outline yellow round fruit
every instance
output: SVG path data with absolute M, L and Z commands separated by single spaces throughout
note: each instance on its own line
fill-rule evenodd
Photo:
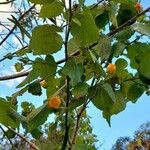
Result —
M 114 64 L 109 64 L 107 67 L 107 72 L 110 74 L 114 74 L 116 71 L 116 65 Z
M 142 8 L 141 4 L 138 2 L 137 2 L 135 6 L 135 9 L 138 11 L 140 11 Z
M 60 107 L 61 103 L 61 101 L 60 96 L 55 96 L 51 97 L 48 101 L 48 107 L 51 108 L 58 109 Z
M 47 88 L 47 84 L 45 80 L 42 80 L 40 83 L 40 84 L 43 88 Z

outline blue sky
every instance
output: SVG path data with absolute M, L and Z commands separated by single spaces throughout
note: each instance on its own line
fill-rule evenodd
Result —
M 147 122 L 145 121 L 150 121 L 150 115 L 149 117 L 150 111 L 150 98 L 144 94 L 141 97 L 137 102 L 136 104 L 130 103 L 131 102 L 128 103 L 126 108 L 124 111 L 117 115 L 112 117 L 111 122 L 111 129 L 108 125 L 106 121 L 102 116 L 102 113 L 92 105 L 90 103 L 90 106 L 88 110 L 89 116 L 91 116 L 91 123 L 93 128 L 93 132 L 98 136 L 99 143 L 97 144 L 102 144 L 102 146 L 98 149 L 101 150 L 110 150 L 112 146 L 112 145 L 116 140 L 118 137 L 123 136 L 133 136 L 134 132 L 141 124 Z M 19 82 L 16 80 L 9 80 L 11 81 L 0 82 L 0 97 L 2 96 L 3 97 L 7 95 L 10 96 L 13 92 L 17 91 L 13 88 Z M 42 100 L 46 98 L 46 95 L 43 95 L 41 98 L 32 96 L 32 98 L 30 94 L 26 94 L 22 97 L 20 97 L 19 102 L 26 100 L 28 100 L 39 106 L 42 104 Z M 9 74 L 13 73 L 13 69 L 12 68 L 8 68 L 8 65 L 13 65 L 7 60 L 0 64 L 0 70 L 2 67 L 2 72 L 0 72 L 0 76 L 2 75 L 1 73 L 5 74 L 5 73 Z M 141 0 L 142 6 L 145 8 L 149 6 L 150 6 L 150 0 Z M 88 0 L 87 3 L 92 3 L 93 1 Z M 0 53 L 0 59 L 2 56 L 1 51 Z M 7 64 L 3 67 L 2 64 L 6 64 L 5 63 Z
M 134 131 L 138 129 L 140 125 L 148 121 L 150 121 L 150 97 L 146 96 L 148 95 L 143 94 L 138 101 L 134 104 L 130 102 L 127 105 L 126 109 L 122 112 L 117 115 L 114 115 L 111 120 L 111 126 L 110 128 L 106 121 L 102 116 L 102 113 L 92 105 L 91 105 L 89 110 L 88 111 L 88 112 L 91 117 L 91 123 L 93 128 L 93 132 L 98 136 L 99 141 L 98 145 L 102 144 L 102 146 L 98 149 L 101 150 L 110 150 L 112 146 L 115 142 L 118 137 L 124 136 L 128 136 L 133 137 Z M 150 0 L 141 0 L 141 3 L 144 9 L 150 6 Z M 93 1 L 89 1 L 90 3 Z

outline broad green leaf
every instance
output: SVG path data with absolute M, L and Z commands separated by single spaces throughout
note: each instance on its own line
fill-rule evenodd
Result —
M 108 16 L 109 18 L 108 13 L 109 12 L 105 11 L 103 13 L 98 15 L 97 17 L 96 15 L 95 22 L 96 26 L 100 29 L 105 27 L 108 21 Z
M 47 106 L 47 102 L 40 107 L 32 111 L 27 117 L 28 122 L 27 123 L 28 130 L 31 131 L 37 128 L 41 125 L 46 121 L 48 116 L 52 111 L 53 110 L 50 110 Z
M 35 128 L 37 129 L 32 130 L 31 135 L 34 137 L 32 138 L 39 139 L 40 139 L 43 134 L 42 130 L 39 128 Z
M 130 26 L 127 28 L 123 29 L 114 36 L 117 40 L 123 43 L 129 39 L 133 34 L 134 33 L 131 27 Z
M 113 55 L 112 57 L 115 58 L 113 57 L 117 57 L 121 54 L 122 54 L 126 46 L 123 42 L 116 42 L 118 43 L 114 43 L 112 47 Z
M 31 93 L 33 95 L 38 95 L 39 97 L 42 93 L 42 91 L 40 83 L 37 81 L 34 82 L 30 84 L 29 83 L 28 92 Z
M 42 58 L 37 58 L 34 62 L 34 63 L 33 67 L 36 73 L 42 78 L 47 79 L 45 78 L 50 78 L 54 77 L 56 73 L 57 65 L 53 57 L 54 56 L 48 55 L 47 55 L 45 59 L 46 60 L 40 59 Z
M 26 53 L 31 53 L 31 50 L 27 48 L 23 49 L 21 49 L 18 51 L 16 53 L 17 56 L 22 56 L 28 54 Z
M 47 4 L 52 2 L 56 0 L 28 0 L 31 2 L 37 4 Z
M 12 126 L 10 127 L 15 128 L 19 125 L 19 121 L 17 119 L 12 116 L 10 109 L 16 109 L 16 105 L 15 107 L 9 100 L 9 102 L 2 98 L 0 98 L 0 123 L 6 126 Z
M 135 31 L 145 35 L 150 36 L 150 24 L 138 23 L 136 23 L 132 25 L 133 30 L 135 30 Z
M 107 121 L 110 126 L 110 119 L 112 115 L 117 114 L 124 110 L 126 106 L 126 102 L 124 97 L 123 97 L 122 93 L 118 92 L 115 93 L 116 101 L 113 105 L 110 106 L 112 107 L 108 107 L 110 108 L 103 111 L 103 116 Z
M 98 42 L 98 44 L 94 47 L 93 48 L 95 51 L 96 49 L 96 52 L 101 59 L 101 61 L 102 61 L 109 58 L 109 57 L 111 53 L 111 38 L 106 36 L 107 37 L 101 37 Z
M 71 54 L 77 51 L 78 49 L 79 51 L 79 46 L 76 42 L 74 38 L 71 38 L 69 41 L 67 47 L 68 45 L 68 54 Z
M 75 16 L 76 20 L 77 18 L 81 24 L 81 26 L 80 26 L 73 21 L 71 23 L 71 32 L 73 36 L 73 37 L 76 41 L 80 47 L 88 47 L 97 41 L 99 37 L 99 33 L 92 16 L 90 10 L 88 8 L 84 8 L 82 14 L 78 14 Z M 74 19 L 74 17 L 72 18 Z
M 126 68 L 128 64 L 126 60 L 122 58 L 119 59 L 118 58 L 116 62 L 115 62 L 117 69 L 122 69 Z
M 139 97 L 144 93 L 144 89 L 139 85 L 137 84 L 139 83 L 135 83 L 131 85 L 128 91 L 127 95 L 127 99 L 133 101 L 131 102 L 136 102 Z
M 69 76 L 71 80 L 72 85 L 74 86 L 78 83 L 82 81 L 81 78 L 84 72 L 84 68 L 82 64 L 77 62 L 75 59 L 72 59 L 68 61 L 65 65 L 63 69 L 63 72 L 64 74 Z
M 42 6 L 40 13 L 40 17 L 48 17 L 52 18 L 57 16 L 61 14 L 63 11 L 63 9 L 64 7 L 62 2 L 56 0 L 52 2 L 53 3 L 47 4 Z
M 23 64 L 21 63 L 16 63 L 15 66 L 16 71 L 19 72 L 24 69 Z
M 34 55 L 39 55 L 44 54 L 44 55 L 48 54 L 52 54 L 55 53 L 61 49 L 63 42 L 62 37 L 56 32 L 59 32 L 57 27 L 53 25 L 42 25 L 38 26 L 33 29 L 32 36 L 29 47 L 33 52 Z
M 81 98 L 72 99 L 69 104 L 69 110 L 71 110 L 71 111 L 82 105 L 85 101 L 85 98 L 81 97 Z
M 138 67 L 138 71 L 140 74 L 142 76 L 150 80 L 150 48 L 149 51 L 148 51 L 144 53 L 139 54 L 138 58 L 137 56 Z
M 84 96 L 88 94 L 88 90 L 89 86 L 87 83 L 80 83 L 78 84 L 73 88 L 72 93 L 75 97 L 80 97 Z
M 117 14 L 119 9 L 119 5 L 115 4 L 117 3 L 111 2 L 108 10 L 109 12 L 109 17 L 114 27 L 115 25 L 116 29 L 118 27 L 117 18 Z
M 28 75 L 26 79 L 21 82 L 17 87 L 19 88 L 22 87 L 28 83 L 32 82 L 34 80 L 38 77 L 40 76 L 42 78 L 47 78 L 54 77 L 56 73 L 57 64 L 56 63 L 54 60 L 54 58 L 50 55 L 49 55 L 44 59 L 46 60 L 44 60 L 40 58 L 36 58 L 36 59 L 33 64 L 33 68 Z
M 146 60 L 144 55 L 141 54 L 147 52 L 149 53 L 150 48 L 150 44 L 142 43 L 137 42 L 137 43 L 131 45 L 127 47 L 127 51 L 128 51 L 127 55 L 130 60 L 130 64 L 132 68 L 137 69 L 138 68 L 137 59 L 136 61 L 137 57 L 141 57 L 139 58 L 144 61 L 145 60 L 146 61 L 148 60 Z M 149 68 L 148 65 L 147 67 Z
M 109 86 L 111 85 L 107 83 L 103 85 L 98 85 L 95 90 L 96 94 L 95 92 L 95 96 L 92 100 L 92 102 L 98 109 L 102 110 L 106 110 L 110 109 L 115 102 L 116 100 L 115 95 L 113 91 L 111 86 Z

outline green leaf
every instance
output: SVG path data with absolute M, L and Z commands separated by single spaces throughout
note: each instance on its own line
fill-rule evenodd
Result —
M 108 16 L 109 18 L 108 13 L 107 11 L 103 11 L 105 12 L 101 14 L 97 16 L 96 15 L 95 22 L 96 26 L 100 29 L 105 27 L 108 21 Z
M 47 118 L 52 111 L 53 110 L 50 110 L 47 106 L 47 102 L 40 107 L 32 111 L 27 117 L 28 123 L 27 121 L 27 126 L 29 131 L 32 131 L 37 128 L 44 123 L 47 119 Z
M 56 0 L 52 2 L 53 3 L 47 4 L 42 6 L 40 13 L 40 17 L 48 17 L 52 18 L 57 16 L 61 14 L 63 11 L 63 9 L 64 7 L 62 2 Z
M 79 51 L 79 44 L 78 46 L 74 38 L 71 38 L 69 41 L 67 47 L 68 45 L 68 54 L 71 54 L 77 51 L 78 49 Z
M 42 130 L 38 128 L 37 128 L 33 130 L 32 129 L 31 135 L 34 137 L 32 138 L 39 139 L 40 139 L 43 134 Z
M 71 23 L 71 32 L 73 36 L 73 37 L 76 41 L 76 43 L 82 47 L 87 47 L 94 43 L 98 40 L 99 36 L 99 32 L 96 26 L 90 11 L 88 8 L 84 8 L 82 14 L 77 14 L 77 15 L 73 17 L 73 19 L 76 18 L 81 24 L 81 26 L 80 26 L 73 21 Z
M 21 49 L 18 51 L 16 53 L 17 56 L 22 56 L 28 54 L 26 53 L 31 53 L 31 50 L 27 48 L 23 49 Z
M 16 109 L 16 105 L 15 107 L 9 100 L 9 102 L 2 98 L 0 98 L 0 108 L 1 106 L 0 111 L 0 123 L 6 126 L 12 126 L 10 127 L 15 128 L 19 125 L 19 121 L 17 120 L 11 115 L 10 110 L 11 109 Z
M 136 83 L 135 83 L 131 85 L 128 91 L 127 95 L 127 99 L 133 101 L 131 102 L 136 102 L 139 97 L 144 93 L 144 89 L 139 85 Z
M 110 1 L 110 6 L 108 10 L 109 12 L 109 18 L 111 21 L 113 26 L 117 28 L 118 27 L 117 18 L 117 14 L 119 9 L 119 5 L 115 4 L 117 3 L 111 2 Z
M 84 96 L 88 94 L 88 90 L 89 86 L 87 83 L 80 83 L 78 84 L 73 88 L 72 93 L 75 97 L 80 97 Z
M 140 74 L 141 75 L 150 80 L 150 51 L 147 51 L 147 52 L 139 54 L 138 59 L 137 57 L 138 65 L 138 71 Z
M 36 55 L 47 54 L 51 54 L 55 53 L 61 49 L 63 42 L 62 37 L 56 32 L 59 32 L 58 27 L 57 27 L 53 25 L 42 25 L 38 26 L 33 29 L 32 36 L 29 47 L 32 51 L 33 49 L 33 54 Z
M 138 57 L 142 57 L 140 58 L 144 60 L 147 61 L 145 58 L 146 57 L 141 54 L 146 52 L 149 53 L 150 45 L 150 44 L 142 43 L 137 42 L 137 43 L 131 45 L 127 47 L 127 51 L 128 51 L 127 55 L 130 60 L 130 64 L 132 68 L 137 69 L 138 68 L 138 64 L 136 58 Z M 149 57 L 148 55 L 147 57 Z
M 136 23 L 132 25 L 133 31 L 134 29 L 137 33 L 138 32 L 142 34 L 146 34 L 144 35 L 150 36 L 150 24 L 146 23 L 148 24 L 140 23 Z
M 30 84 L 29 83 L 28 92 L 31 93 L 33 95 L 38 95 L 39 97 L 42 93 L 42 91 L 40 83 L 37 81 L 34 82 Z
M 73 99 L 70 101 L 69 106 L 69 110 L 71 110 L 71 111 L 82 105 L 85 101 L 85 98 L 81 97 L 82 98 Z
M 72 59 L 68 61 L 65 65 L 63 69 L 63 73 L 66 75 L 67 75 L 71 78 L 71 82 L 74 87 L 77 83 L 78 83 L 82 81 L 81 78 L 84 72 L 84 68 L 82 64 L 80 63 L 76 63 L 78 62 L 74 59 Z
M 126 106 L 126 103 L 124 98 L 121 92 L 117 92 L 115 93 L 116 101 L 113 105 L 112 104 L 110 108 L 109 106 L 109 109 L 103 111 L 103 116 L 107 121 L 110 126 L 110 119 L 112 115 L 117 114 L 124 110 Z
M 125 59 L 121 58 L 119 60 L 118 58 L 116 62 L 115 62 L 117 69 L 123 69 L 127 67 L 128 65 L 127 61 Z
M 96 49 L 96 52 L 101 59 L 101 61 L 102 61 L 109 58 L 109 57 L 111 53 L 111 38 L 107 36 L 103 37 L 101 37 L 98 42 L 98 44 L 94 47 L 93 48 L 95 51 Z
M 95 90 L 96 90 L 97 94 L 95 94 L 95 96 L 92 101 L 92 102 L 98 109 L 102 110 L 106 110 L 110 109 L 115 102 L 116 100 L 115 95 L 113 91 L 111 86 L 109 85 L 111 84 L 105 83 L 107 84 L 97 86 Z
M 28 83 L 32 82 L 34 80 L 38 77 L 40 76 L 42 78 L 48 78 L 52 77 L 51 78 L 55 76 L 56 72 L 57 65 L 53 57 L 54 56 L 49 55 L 47 56 L 46 56 L 45 60 L 44 60 L 40 58 L 36 58 L 36 59 L 33 64 L 33 68 L 30 72 L 26 79 L 21 82 L 17 87 L 19 88 L 22 87 Z
M 19 72 L 24 69 L 23 64 L 21 63 L 16 63 L 15 66 L 16 71 Z
M 115 35 L 115 38 L 119 41 L 123 43 L 129 39 L 133 34 L 134 33 L 131 27 L 130 26 L 127 28 L 123 29 Z
M 112 47 L 113 53 L 113 57 L 111 58 L 117 57 L 121 54 L 122 54 L 126 46 L 125 44 L 121 42 L 116 42 L 118 43 L 114 43 Z
M 52 2 L 56 0 L 28 0 L 31 2 L 37 4 L 47 4 Z
M 39 74 L 40 77 L 45 79 L 47 78 L 54 77 L 56 73 L 57 65 L 53 57 L 54 56 L 48 55 L 47 55 L 45 59 L 46 60 L 40 59 L 42 58 L 38 58 L 34 61 L 34 65 L 33 67 L 36 73 Z

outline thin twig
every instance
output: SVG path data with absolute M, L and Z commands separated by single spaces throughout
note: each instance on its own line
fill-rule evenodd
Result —
M 94 6 L 90 8 L 91 10 L 98 6 L 98 5 L 104 1 L 106 0 L 100 0 L 102 1 L 98 1 Z
M 0 128 L 3 132 L 5 136 L 6 136 L 10 143 L 12 147 L 13 150 L 14 148 L 14 146 L 12 142 L 7 133 L 0 124 Z
M 80 110 L 77 116 L 76 124 L 75 127 L 72 137 L 70 144 L 69 150 L 72 150 L 73 146 L 75 143 L 78 130 L 79 130 L 80 120 L 83 112 L 86 108 L 89 103 L 93 97 L 95 97 L 95 96 L 97 92 L 95 91 L 94 95 L 90 100 L 87 96 L 85 99 L 85 101 Z M 96 79 L 95 76 L 94 76 L 91 83 L 91 87 L 93 87 Z
M 33 149 L 38 150 L 40 149 L 35 145 L 35 144 L 31 142 L 25 137 L 19 133 L 17 132 L 13 129 L 9 127 L 6 127 L 13 132 L 18 136 L 24 141 L 30 145 Z
M 114 35 L 120 31 L 124 28 L 130 25 L 131 25 L 132 21 L 134 23 L 135 20 L 142 15 L 150 11 L 150 7 L 148 7 L 148 8 L 141 12 L 136 15 L 124 23 L 116 29 L 106 35 L 110 36 Z
M 68 116 L 69 115 L 68 113 L 68 109 L 67 109 L 69 104 L 70 96 L 70 87 L 69 80 L 70 82 L 69 76 L 66 76 L 66 80 L 67 84 L 66 90 L 67 96 L 66 101 L 66 105 L 65 120 L 65 133 L 63 143 L 62 145 L 61 150 L 65 150 L 66 148 L 69 137 L 68 133 L 69 134 Z M 65 42 L 64 44 L 65 48 L 65 56 L 66 62 L 67 62 L 69 58 L 68 51 L 68 43 L 70 31 L 70 26 L 72 14 L 72 7 L 71 9 L 72 5 L 72 1 L 70 0 L 69 1 L 69 13 L 68 26 L 66 26 Z
M 16 0 L 12 0 L 12 1 L 0 2 L 0 6 L 2 4 L 3 5 L 4 4 L 8 4 L 13 2 L 14 1 Z
M 31 72 L 29 71 L 25 72 L 21 72 L 19 73 L 6 76 L 4 76 L 0 77 L 0 81 L 9 80 L 18 78 L 26 76 Z M 80 54 L 80 52 L 78 49 L 77 51 L 73 53 L 68 57 L 76 56 Z M 64 63 L 66 60 L 65 58 L 62 59 L 56 62 L 58 64 Z
M 4 43 L 13 32 L 17 26 L 15 24 L 12 29 L 10 31 L 4 38 L 0 43 L 0 46 Z M 23 15 L 22 14 L 18 20 L 18 22 L 22 20 L 35 6 L 34 4 L 32 7 L 30 7 Z

